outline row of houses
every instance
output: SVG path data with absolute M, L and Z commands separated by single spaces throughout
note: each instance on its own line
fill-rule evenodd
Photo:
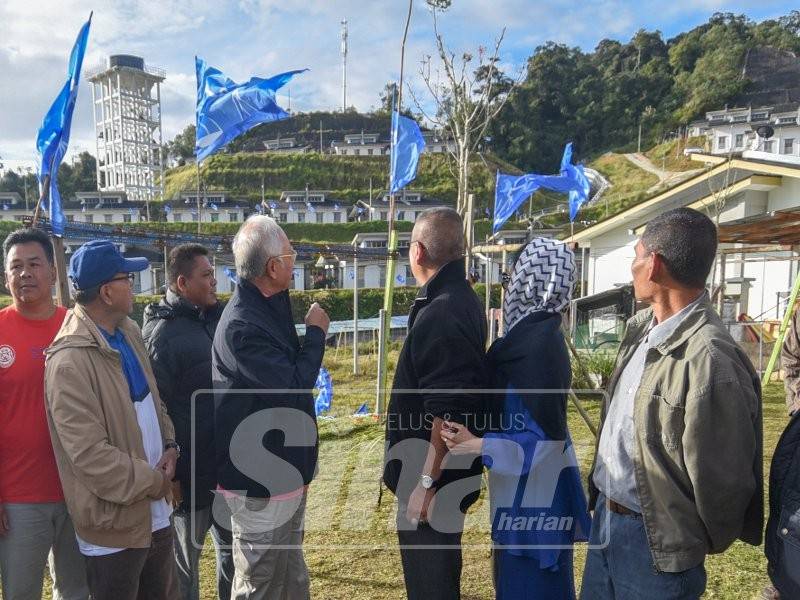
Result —
M 377 133 L 362 133 L 344 135 L 342 140 L 331 140 L 327 153 L 343 156 L 379 156 L 390 155 L 390 140 L 388 135 Z M 298 141 L 296 137 L 278 138 L 263 141 L 265 152 L 288 154 L 300 154 L 320 151 L 320 147 Z M 424 153 L 443 153 L 456 151 L 453 139 L 434 132 L 423 132 L 423 138 L 426 144 Z
M 72 198 L 62 200 L 62 208 L 68 221 L 104 224 L 133 223 L 149 220 L 165 220 L 170 223 L 238 223 L 254 212 L 271 215 L 281 223 L 345 223 L 349 221 L 387 221 L 389 214 L 389 194 L 380 192 L 374 200 L 360 200 L 353 203 L 337 199 L 334 192 L 323 190 L 283 191 L 279 198 L 255 204 L 243 199 L 233 197 L 228 191 L 201 192 L 199 203 L 197 192 L 183 192 L 177 198 L 149 205 L 129 200 L 124 192 L 79 192 Z M 405 191 L 396 198 L 396 220 L 413 222 L 424 209 L 446 205 L 442 201 L 424 196 L 421 192 Z M 21 221 L 34 210 L 32 203 L 26 202 L 17 192 L 0 192 L 0 220 Z M 161 216 L 155 214 L 157 206 Z M 153 214 L 147 214 L 152 207 Z

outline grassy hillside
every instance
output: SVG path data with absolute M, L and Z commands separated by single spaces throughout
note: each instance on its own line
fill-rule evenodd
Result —
M 277 198 L 283 190 L 304 190 L 307 185 L 314 190 L 332 190 L 335 198 L 348 202 L 369 198 L 370 178 L 375 196 L 387 187 L 389 165 L 387 156 L 349 156 L 321 155 L 317 153 L 289 155 L 262 153 L 237 153 L 213 155 L 201 168 L 201 180 L 209 189 L 231 191 L 234 195 L 256 200 L 260 199 L 263 180 L 266 198 Z M 421 159 L 417 177 L 409 189 L 423 189 L 428 196 L 453 203 L 457 194 L 456 180 L 450 169 L 448 156 L 437 154 L 425 154 Z M 168 170 L 165 176 L 165 198 L 172 198 L 182 191 L 193 191 L 197 185 L 197 171 L 193 164 Z M 483 207 L 493 194 L 494 170 L 489 170 L 477 156 L 472 166 L 471 188 L 479 205 Z

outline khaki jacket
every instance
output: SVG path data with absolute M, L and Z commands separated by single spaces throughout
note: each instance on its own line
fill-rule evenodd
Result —
M 785 335 L 781 353 L 781 368 L 783 372 L 787 408 L 790 413 L 800 408 L 800 309 L 794 312 L 790 326 Z
M 634 400 L 635 450 L 633 474 L 653 562 L 660 572 L 680 572 L 701 564 L 706 554 L 724 552 L 737 538 L 754 545 L 760 544 L 763 530 L 762 411 L 760 383 L 750 361 L 730 336 L 706 297 L 689 311 L 672 335 L 648 351 L 640 386 Z M 643 338 L 653 317 L 652 310 L 646 310 L 629 319 L 601 415 L 604 420 L 620 374 Z M 599 493 L 593 481 L 594 464 L 589 477 L 591 509 L 595 504 Z
M 68 312 L 60 331 L 46 352 L 45 382 L 48 423 L 66 503 L 77 533 L 85 542 L 106 547 L 135 548 L 149 547 L 151 542 L 151 501 L 157 499 L 162 483 L 162 475 L 150 466 L 146 458 L 140 430 L 119 353 L 111 348 L 97 327 L 79 305 Z M 174 440 L 173 426 L 158 395 L 158 390 L 138 326 L 129 318 L 120 327 L 140 362 L 152 393 L 164 444 Z

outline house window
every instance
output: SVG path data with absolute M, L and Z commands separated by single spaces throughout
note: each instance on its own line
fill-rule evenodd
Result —
M 219 222 L 219 214 L 217 213 L 211 213 L 210 218 L 211 222 L 214 223 Z
M 66 218 L 68 222 L 74 222 L 74 215 L 67 215 Z
M 388 213 L 386 212 L 388 211 L 381 211 L 380 216 L 381 214 L 381 220 L 387 220 Z
M 297 222 L 300 223 L 305 223 L 305 213 L 303 212 L 298 212 L 297 215 Z
M 107 223 L 112 223 L 113 221 L 113 214 L 104 214 L 104 222 Z
M 182 214 L 178 213 L 173 213 L 173 222 L 175 222 L 177 223 L 182 221 Z
M 784 154 L 793 154 L 794 146 L 794 140 L 795 139 L 791 138 L 789 139 L 785 139 L 784 142 Z
M 228 214 L 229 218 L 229 222 L 238 222 L 239 220 L 239 216 L 237 212 L 229 212 Z
M 727 136 L 720 136 L 718 139 L 718 150 L 722 150 L 726 149 L 727 145 Z
M 287 221 L 287 214 L 286 212 L 282 212 L 280 213 L 279 214 L 279 222 L 286 223 Z
M 132 219 L 131 218 L 131 214 L 124 214 L 123 217 L 123 222 L 126 223 L 131 223 Z
M 88 223 L 93 223 L 94 221 L 94 215 L 90 214 L 86 214 L 85 217 L 85 222 Z
M 405 219 L 405 212 L 403 211 L 399 211 L 397 216 L 397 220 L 400 221 L 406 220 Z
M 737 134 L 735 137 L 735 146 L 740 149 L 743 145 L 744 141 L 744 134 Z
M 324 215 L 322 212 L 316 212 L 316 223 L 320 224 L 323 223 L 323 219 Z
M 380 265 L 379 268 L 379 287 L 381 288 L 385 287 L 386 279 L 386 266 L 384 265 Z
M 197 222 L 198 220 L 198 214 L 196 213 L 192 213 L 192 220 L 193 222 Z
M 333 216 L 333 222 L 336 223 L 340 223 L 341 221 L 341 213 L 337 212 L 335 212 Z
M 367 152 L 368 155 L 373 155 L 373 149 L 368 149 Z
M 354 151 L 354 155 L 358 156 L 359 154 L 360 156 L 360 149 L 355 149 Z
M 768 140 L 764 142 L 764 152 L 770 153 L 774 152 L 774 140 Z

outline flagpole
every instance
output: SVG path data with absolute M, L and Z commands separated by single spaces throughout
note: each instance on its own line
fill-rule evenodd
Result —
M 388 239 L 387 243 L 388 257 L 386 271 L 383 318 L 385 335 L 379 351 L 379 363 L 381 367 L 378 374 L 378 385 L 379 391 L 376 409 L 377 414 L 383 414 L 386 405 L 387 385 L 387 363 L 388 347 L 391 337 L 391 322 L 395 274 L 397 257 L 397 233 L 395 227 L 396 196 L 391 190 L 391 166 L 394 159 L 396 150 L 395 139 L 395 131 L 392 127 L 392 142 L 390 158 L 390 188 L 388 226 Z M 412 11 L 413 0 L 409 0 L 407 15 L 401 47 L 401 56 L 400 75 L 396 108 L 398 115 L 398 121 L 402 103 L 402 90 L 404 79 L 404 62 L 405 48 Z
M 201 211 L 200 190 L 201 186 L 200 179 L 200 163 L 199 158 L 196 158 L 196 172 L 197 192 L 197 196 L 196 200 L 197 204 L 197 219 L 198 217 L 197 233 L 200 234 L 201 232 L 201 217 L 202 219 Z

